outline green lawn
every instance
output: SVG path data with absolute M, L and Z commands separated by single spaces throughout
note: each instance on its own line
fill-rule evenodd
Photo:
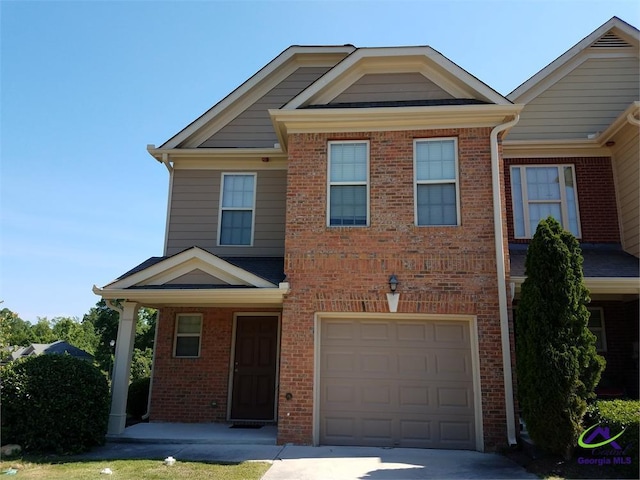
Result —
M 15 476 L 6 476 L 6 478 L 35 479 L 57 479 L 74 480 L 97 479 L 103 480 L 116 479 L 177 479 L 183 480 L 200 479 L 253 480 L 259 480 L 269 468 L 271 464 L 264 462 L 245 462 L 237 464 L 223 464 L 183 461 L 178 461 L 172 466 L 167 466 L 160 460 L 115 460 L 93 461 L 66 461 L 62 459 L 53 460 L 49 459 L 20 459 L 0 462 L 0 476 L 4 474 L 8 469 L 13 468 L 19 470 Z M 104 468 L 109 468 L 113 473 L 109 475 L 100 473 Z

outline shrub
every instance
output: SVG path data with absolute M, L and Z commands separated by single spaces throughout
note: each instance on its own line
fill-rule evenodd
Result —
M 640 400 L 600 400 L 589 406 L 588 413 L 584 420 L 587 428 L 597 424 L 609 428 L 611 437 L 624 429 L 624 433 L 616 441 L 623 450 L 618 456 L 624 458 L 630 457 L 632 463 L 615 466 L 617 477 L 622 478 L 639 478 L 639 471 L 640 457 L 639 450 L 640 428 Z M 611 446 L 606 446 L 605 450 L 611 451 Z M 593 453 L 598 454 L 597 450 Z
M 2 383 L 1 396 L 3 431 L 3 443 L 18 443 L 26 450 L 35 452 L 76 453 L 87 450 L 93 446 L 103 444 L 107 428 L 109 409 L 109 392 L 106 379 L 99 369 L 88 362 L 66 355 L 40 355 L 19 360 L 2 367 L 0 371 Z
M 150 377 L 136 379 L 129 385 L 127 407 L 127 413 L 136 419 L 140 419 L 147 411 L 148 401 L 150 386 Z
M 582 255 L 577 240 L 554 219 L 550 217 L 540 222 L 528 249 L 525 264 L 527 278 L 522 286 L 521 297 L 516 317 L 516 358 L 519 400 L 528 432 L 535 443 L 548 451 L 570 458 L 582 429 L 582 420 L 586 410 L 588 399 L 595 397 L 593 392 L 604 366 L 604 359 L 596 354 L 594 335 L 587 328 L 589 314 L 585 306 L 589 300 L 582 273 Z

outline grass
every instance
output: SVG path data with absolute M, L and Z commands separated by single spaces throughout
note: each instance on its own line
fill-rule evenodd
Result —
M 15 477 L 7 476 L 7 478 L 34 479 L 54 479 L 77 480 L 98 479 L 103 480 L 114 479 L 177 479 L 184 480 L 207 479 L 244 480 L 259 480 L 269 468 L 271 464 L 264 462 L 245 462 L 237 464 L 228 464 L 182 461 L 177 461 L 173 466 L 167 466 L 160 460 L 111 460 L 89 461 L 71 461 L 58 457 L 54 459 L 50 459 L 26 458 L 21 459 L 0 461 L 0 475 L 12 467 L 19 470 Z M 99 473 L 106 468 L 111 469 L 113 475 L 108 475 Z

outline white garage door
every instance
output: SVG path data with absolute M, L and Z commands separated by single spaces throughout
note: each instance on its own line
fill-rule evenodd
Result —
M 332 445 L 392 446 L 430 448 L 475 449 L 475 431 L 473 381 L 469 323 L 462 321 L 424 321 L 365 319 L 323 319 L 321 325 L 320 368 L 320 443 Z

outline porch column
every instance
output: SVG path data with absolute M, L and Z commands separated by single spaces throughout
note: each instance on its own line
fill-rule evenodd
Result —
M 126 409 L 131 365 L 136 329 L 139 305 L 134 302 L 124 302 L 120 316 L 116 343 L 115 348 L 115 357 L 113 369 L 111 389 L 112 393 L 111 404 L 111 408 L 108 425 L 108 434 L 113 435 L 121 434 L 125 430 L 126 416 Z

